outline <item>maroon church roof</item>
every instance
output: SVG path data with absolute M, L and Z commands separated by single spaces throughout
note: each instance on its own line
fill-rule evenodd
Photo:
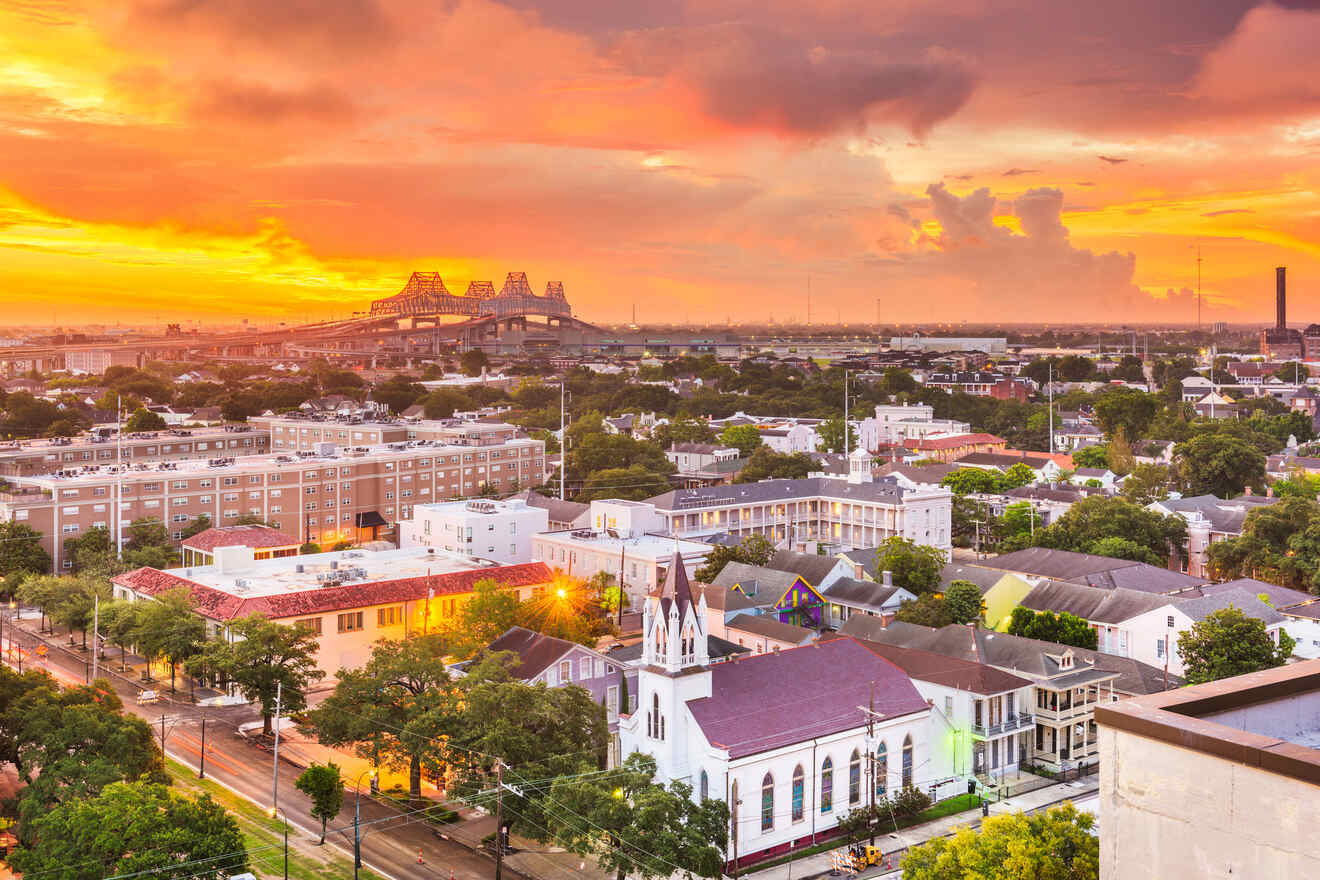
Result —
M 154 596 L 181 587 L 188 588 L 197 613 L 206 618 L 222 622 L 259 613 L 272 620 L 424 599 L 432 591 L 435 596 L 471 593 L 476 582 L 488 578 L 508 587 L 528 586 L 549 583 L 553 575 L 545 563 L 537 562 L 371 582 L 360 582 L 273 595 L 245 597 L 213 588 L 171 573 L 148 567 L 141 568 L 113 577 L 112 582 L 144 595 Z
M 241 546 L 259 549 L 297 547 L 302 543 L 298 538 L 271 527 L 262 525 L 249 524 L 232 526 L 212 527 L 181 541 L 182 547 L 209 553 L 218 547 Z
M 712 697 L 688 701 L 687 706 L 710 744 L 725 749 L 735 759 L 859 727 L 867 722 L 865 711 L 874 681 L 874 710 L 889 719 L 925 711 L 929 708 L 908 676 L 896 665 L 870 651 L 851 638 L 840 638 L 778 652 L 752 656 L 710 666 Z

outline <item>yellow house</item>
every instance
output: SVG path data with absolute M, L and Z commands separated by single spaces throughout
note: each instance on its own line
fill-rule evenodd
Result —
M 951 562 L 944 567 L 941 578 L 942 590 L 955 580 L 967 580 L 980 587 L 985 613 L 985 623 L 987 627 L 1003 632 L 1007 630 L 1012 611 L 1032 588 L 1032 584 L 1023 576 L 969 563 Z

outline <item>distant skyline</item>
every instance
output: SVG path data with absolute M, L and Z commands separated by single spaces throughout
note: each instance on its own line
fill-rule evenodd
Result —
M 438 270 L 454 290 L 524 270 L 538 294 L 549 280 L 561 280 L 577 314 L 591 321 L 652 323 L 803 318 L 808 282 L 817 322 L 874 323 L 880 298 L 885 322 L 1195 322 L 1196 249 L 1203 253 L 1204 322 L 1273 322 L 1273 266 L 1289 266 L 1289 323 L 1320 321 L 1320 5 L 1316 0 L 1059 3 L 1055 0 L 917 2 L 680 0 L 452 0 L 0 0 L 0 323 L 254 320 L 260 323 L 347 314 L 400 289 L 412 269 Z

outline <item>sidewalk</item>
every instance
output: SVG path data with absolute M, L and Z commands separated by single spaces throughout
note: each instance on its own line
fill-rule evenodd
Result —
M 983 812 L 979 807 L 895 832 L 877 834 L 876 843 L 886 854 L 916 846 L 933 839 L 949 835 L 960 826 L 979 827 Z M 1063 800 L 1075 798 L 1097 790 L 1099 783 L 1098 776 L 1092 776 L 1080 782 L 1062 783 L 1048 786 L 991 804 L 989 812 L 993 815 L 1022 811 L 1030 812 Z M 757 871 L 754 866 L 741 874 L 759 880 L 806 880 L 829 875 L 831 864 L 831 852 L 827 851 L 793 861 L 778 865 Z M 859 879 L 886 876 L 888 872 L 882 869 L 873 868 L 858 875 Z M 845 846 L 841 840 L 838 847 Z

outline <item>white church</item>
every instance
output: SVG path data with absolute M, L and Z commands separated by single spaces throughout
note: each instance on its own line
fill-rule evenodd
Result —
M 619 719 L 621 756 L 640 751 L 655 757 L 660 782 L 679 780 L 691 785 L 697 798 L 724 799 L 730 806 L 732 824 L 728 857 L 740 861 L 770 850 L 786 850 L 792 841 L 804 846 L 835 826 L 841 816 L 870 802 L 870 787 L 881 797 L 911 785 L 929 792 L 933 786 L 965 785 L 953 772 L 953 751 L 934 747 L 946 726 L 932 719 L 932 707 L 903 670 L 850 638 L 834 638 L 798 648 L 711 664 L 708 659 L 705 597 L 694 603 L 683 564 L 675 559 L 660 590 L 648 596 L 643 611 L 643 656 L 638 678 L 636 711 Z

